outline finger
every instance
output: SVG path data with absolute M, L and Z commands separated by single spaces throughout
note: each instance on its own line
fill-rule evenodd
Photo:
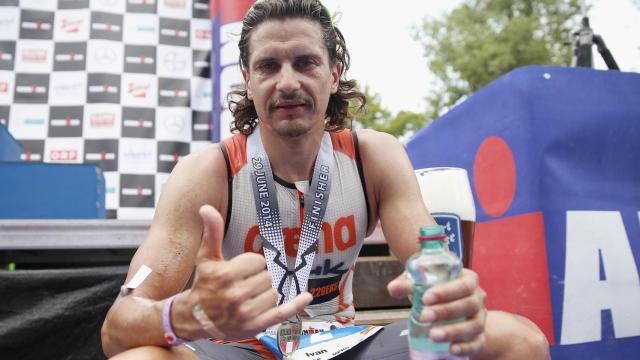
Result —
M 398 299 L 402 299 L 409 295 L 412 291 L 411 287 L 411 283 L 407 276 L 404 272 L 403 273 L 390 282 L 387 286 L 387 290 L 391 296 Z
M 207 259 L 220 261 L 224 260 L 222 252 L 222 246 L 224 225 L 223 220 L 219 212 L 213 207 L 209 205 L 203 205 L 199 211 L 203 224 L 203 233 L 201 246 L 197 255 L 197 264 L 198 264 Z
M 236 316 L 237 322 L 242 323 L 255 319 L 256 317 L 277 305 L 278 294 L 276 290 L 272 288 L 270 288 L 256 296 L 247 300 L 238 308 Z
M 483 310 L 484 306 L 479 295 L 468 297 L 447 303 L 425 306 L 420 317 L 421 321 L 428 322 L 451 320 L 476 316 L 479 312 Z
M 485 316 L 484 313 L 480 313 L 476 316 L 468 319 L 467 320 L 451 324 L 442 325 L 438 325 L 432 328 L 429 335 L 434 341 L 443 342 L 441 341 L 456 342 L 468 342 L 474 339 L 484 331 Z
M 481 334 L 473 340 L 469 342 L 459 343 L 455 343 L 450 346 L 450 352 L 458 356 L 473 356 L 481 353 L 484 349 L 486 345 L 486 336 L 483 334 Z
M 252 324 L 252 328 L 259 329 L 264 329 L 268 327 L 282 322 L 303 311 L 304 309 L 313 299 L 310 293 L 305 292 L 297 296 L 288 303 L 269 309 L 257 317 Z
M 229 302 L 240 303 L 266 292 L 270 289 L 272 289 L 271 284 L 272 275 L 265 271 L 262 271 L 243 280 L 236 282 L 233 287 L 228 290 L 226 294 L 226 297 Z M 270 306 L 275 306 L 273 302 Z
M 422 300 L 425 305 L 430 305 L 438 303 L 443 303 L 452 301 L 472 295 L 477 290 L 479 285 L 478 276 L 475 272 L 467 269 L 463 269 L 459 278 L 443 284 L 435 286 L 424 293 Z
M 235 257 L 228 261 L 228 264 L 236 276 L 237 279 L 241 279 L 246 278 L 265 271 L 266 267 L 266 263 L 265 259 L 262 255 L 254 253 L 244 253 Z

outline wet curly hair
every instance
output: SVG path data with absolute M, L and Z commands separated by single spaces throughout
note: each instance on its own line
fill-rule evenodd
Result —
M 342 66 L 342 72 L 336 94 L 331 94 L 325 115 L 326 116 L 325 131 L 338 131 L 344 129 L 346 120 L 362 110 L 366 103 L 366 96 L 357 89 L 356 81 L 347 79 L 346 74 L 350 64 L 350 58 L 343 35 L 333 23 L 332 17 L 326 7 L 318 0 L 258 0 L 250 9 L 244 17 L 240 39 L 238 47 L 240 51 L 239 62 L 242 69 L 247 70 L 250 51 L 249 44 L 252 31 L 262 23 L 271 20 L 282 20 L 296 18 L 308 19 L 319 23 L 322 28 L 324 43 L 328 52 L 330 62 L 332 66 L 339 62 Z M 227 95 L 229 109 L 233 115 L 231 126 L 231 131 L 249 135 L 257 125 L 258 117 L 253 101 L 248 98 L 246 88 L 237 88 L 230 91 Z

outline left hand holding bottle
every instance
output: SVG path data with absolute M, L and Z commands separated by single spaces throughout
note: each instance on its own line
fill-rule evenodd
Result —
M 486 343 L 485 330 L 485 324 L 487 313 L 485 305 L 486 292 L 479 287 L 478 275 L 470 269 L 463 269 L 457 279 L 440 285 L 435 286 L 424 293 L 422 299 L 425 306 L 422 312 L 420 320 L 424 322 L 440 322 L 464 317 L 467 320 L 448 325 L 439 325 L 432 328 L 430 334 L 432 340 L 440 342 L 451 342 L 450 352 L 457 355 L 472 356 L 482 352 Z M 399 299 L 410 295 L 412 290 L 410 281 L 404 272 L 388 284 L 388 290 L 391 296 Z

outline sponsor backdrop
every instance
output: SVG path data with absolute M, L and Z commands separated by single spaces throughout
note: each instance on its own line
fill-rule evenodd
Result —
M 481 275 L 483 288 L 488 292 L 488 307 L 523 314 L 537 323 L 550 341 L 553 359 L 640 359 L 640 173 L 640 148 L 640 74 L 553 67 L 529 67 L 515 70 L 492 83 L 416 135 L 406 146 L 415 167 L 454 166 L 466 168 L 469 173 L 477 208 L 477 226 L 471 266 Z
M 106 179 L 106 207 L 110 218 L 151 218 L 163 183 L 179 159 L 211 142 L 212 81 L 209 62 L 212 46 L 209 2 L 204 0 L 4 0 L 0 4 L 0 121 L 23 146 L 22 160 L 55 163 L 100 163 Z

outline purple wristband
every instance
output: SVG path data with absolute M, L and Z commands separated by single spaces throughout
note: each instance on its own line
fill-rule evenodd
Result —
M 162 313 L 162 317 L 164 333 L 164 337 L 168 344 L 173 345 L 178 345 L 182 344 L 186 341 L 178 337 L 177 337 L 172 328 L 170 318 L 170 313 L 173 301 L 176 295 L 174 295 L 167 299 L 164 304 Z

